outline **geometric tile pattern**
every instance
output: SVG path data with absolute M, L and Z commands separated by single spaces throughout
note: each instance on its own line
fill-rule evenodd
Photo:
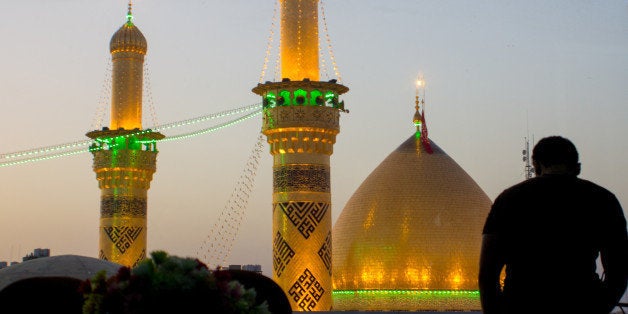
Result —
M 93 169 L 111 168 L 113 164 L 119 167 L 126 167 L 138 170 L 146 170 L 147 177 L 142 178 L 149 183 L 152 179 L 152 175 L 156 170 L 156 161 L 157 153 L 149 151 L 139 151 L 118 149 L 120 150 L 115 150 L 115 154 L 112 150 L 102 150 L 93 152 L 95 159 L 94 157 Z
M 326 237 L 325 241 L 321 247 L 318 252 L 318 254 L 327 269 L 330 276 L 332 275 L 332 235 L 330 231 Z
M 296 124 L 300 125 L 309 126 L 315 125 L 318 127 L 330 130 L 339 130 L 339 123 L 340 115 L 339 110 L 330 107 L 290 106 L 280 106 L 282 107 L 266 108 L 262 123 L 263 130 L 275 129 L 279 128 L 292 126 Z M 335 141 L 331 143 L 332 145 Z
M 273 188 L 275 193 L 280 192 L 305 191 L 320 192 L 330 192 L 330 176 L 329 167 L 324 165 L 317 165 L 307 164 L 303 165 L 297 164 L 291 164 L 278 167 L 273 170 Z
M 146 258 L 146 251 L 144 248 L 142 251 L 135 262 L 133 264 L 131 268 L 133 268 L 139 264 L 142 261 Z
M 114 216 L 146 217 L 147 201 L 145 198 L 132 197 L 114 196 L 106 197 L 101 199 L 101 218 L 109 218 Z
M 325 106 L 324 96 L 319 102 L 314 101 L 317 96 L 331 91 L 334 95 L 346 92 L 346 88 L 333 82 L 287 81 L 259 84 L 252 92 L 265 97 L 269 95 L 285 97 L 286 104 L 280 103 L 273 107 L 265 105 L 262 132 L 266 135 L 273 161 L 273 217 L 274 255 L 280 254 L 276 251 L 284 242 L 295 252 L 289 263 L 281 271 L 281 277 L 273 269 L 273 276 L 288 297 L 293 311 L 311 311 L 330 310 L 332 306 L 331 263 L 331 243 L 324 243 L 331 230 L 331 198 L 329 157 L 333 152 L 333 146 L 339 130 L 339 109 Z M 298 2 L 300 6 L 297 10 L 296 1 L 287 1 L 283 3 L 284 9 L 295 12 L 317 12 L 306 7 L 313 6 L 317 1 L 307 0 Z M 303 31 L 316 40 L 314 32 Z M 282 262 L 281 258 L 273 256 L 274 262 Z M 279 263 L 275 267 L 283 267 Z M 304 99 L 303 90 L 307 95 Z M 305 24 L 311 24 L 311 19 Z
M 277 276 L 280 277 L 285 268 L 290 262 L 292 258 L 295 254 L 295 252 L 289 245 L 278 231 L 274 239 L 273 250 L 273 268 Z
M 313 311 L 316 307 L 317 303 L 325 292 L 325 290 L 313 274 L 306 268 L 302 275 L 297 279 L 288 292 L 288 297 L 293 299 L 295 304 L 304 311 Z
M 124 254 L 131 246 L 141 233 L 143 229 L 142 227 L 104 227 L 104 231 L 120 252 L 120 253 Z
M 282 203 L 276 203 L 274 207 L 279 207 L 286 215 L 293 224 L 299 231 L 305 239 L 308 239 L 311 233 L 313 232 L 329 210 L 330 205 L 329 203 L 315 202 L 284 202 Z

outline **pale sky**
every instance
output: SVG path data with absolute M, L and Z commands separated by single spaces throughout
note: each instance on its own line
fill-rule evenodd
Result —
M 342 97 L 350 113 L 341 115 L 341 128 L 331 161 L 333 221 L 337 219 L 350 196 L 383 159 L 413 133 L 414 81 L 420 73 L 426 79 L 427 120 L 430 138 L 458 162 L 493 200 L 502 189 L 524 179 L 522 156 L 525 136 L 537 140 L 547 135 L 562 135 L 571 139 L 579 149 L 583 168 L 581 176 L 610 189 L 628 209 L 628 143 L 622 135 L 628 134 L 628 1 L 512 1 L 326 0 L 324 7 L 333 53 L 343 84 L 351 89 Z M 110 64 L 109 39 L 125 20 L 127 1 L 32 0 L 0 2 L 0 38 L 2 45 L 0 64 L 0 154 L 84 140 L 102 103 L 110 99 L 106 85 Z M 148 41 L 147 67 L 150 73 L 144 99 L 145 127 L 187 119 L 258 103 L 262 99 L 250 91 L 259 81 L 271 28 L 275 0 L 187 1 L 135 0 L 134 21 Z M 189 139 L 162 143 L 148 201 L 148 251 L 160 249 L 179 256 L 196 256 L 241 176 L 261 127 L 260 115 L 238 125 Z M 100 196 L 89 152 L 73 156 L 8 167 L 0 167 L 0 261 L 17 261 L 36 248 L 50 248 L 53 255 L 72 254 L 97 257 Z M 272 159 L 265 146 L 252 195 L 228 264 L 261 264 L 265 274 L 271 276 Z M 185 132 L 175 129 L 165 136 Z M 151 103 L 157 119 L 151 118 Z

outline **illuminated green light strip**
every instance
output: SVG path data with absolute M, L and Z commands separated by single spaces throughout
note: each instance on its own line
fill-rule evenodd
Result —
M 261 103 L 256 104 L 234 109 L 224 111 L 195 118 L 154 127 L 151 130 L 158 131 L 165 130 L 194 124 L 246 112 L 253 110 L 261 110 Z M 92 140 L 84 140 L 70 143 L 56 145 L 12 153 L 0 154 L 0 161 L 19 158 L 28 157 L 26 160 L 34 159 L 33 156 L 80 147 L 91 145 Z M 140 135 L 152 131 L 149 129 L 126 135 L 125 137 Z
M 226 127 L 231 126 L 244 121 L 260 114 L 263 110 L 258 110 L 254 112 L 241 117 L 219 125 L 212 127 L 193 132 L 178 135 L 174 136 L 170 136 L 160 140 L 160 142 L 177 140 L 189 138 L 195 136 L 213 132 L 222 129 Z
M 195 136 L 201 135 L 213 132 L 227 127 L 232 126 L 258 115 L 262 112 L 261 106 L 257 106 L 258 110 L 254 112 L 219 125 L 193 132 L 171 136 L 158 141 L 160 142 L 165 141 L 171 141 L 189 138 Z M 19 160 L 8 162 L 0 163 L 0 168 L 5 167 L 19 165 L 34 162 L 48 160 L 63 157 L 79 154 L 81 153 L 97 151 L 104 149 L 101 147 L 89 147 L 89 149 L 83 149 L 36 157 L 31 157 Z M 149 132 L 151 130 L 148 130 L 137 133 L 137 134 Z M 86 145 L 92 142 L 90 141 L 86 141 Z M 62 147 L 62 145 L 54 146 L 55 147 Z M 65 145 L 69 148 L 74 146 Z M 30 155 L 22 155 L 26 157 Z M 127 135 L 127 137 L 132 135 Z
M 367 295 L 371 296 L 376 295 L 406 294 L 412 295 L 412 294 L 425 296 L 434 295 L 460 295 L 475 296 L 479 296 L 479 290 L 335 290 L 331 293 L 334 295 Z
M 100 142 L 110 143 L 114 142 L 118 139 L 127 138 L 150 133 L 154 132 L 150 129 L 144 129 L 146 130 L 141 130 L 137 132 L 113 137 L 104 137 L 95 139 L 95 141 Z M 142 143 L 147 142 L 153 142 L 153 140 L 149 140 L 151 141 L 141 141 Z
M 47 160 L 74 155 L 82 153 L 88 152 L 88 150 L 82 149 L 78 150 L 76 150 L 62 153 L 44 156 L 29 158 L 10 162 L 0 163 L 0 168 L 5 167 L 23 164 L 27 163 Z
M 160 126 L 154 127 L 153 130 L 160 131 L 178 127 L 185 126 L 210 120 L 224 117 L 242 113 L 254 110 L 259 111 L 262 107 L 261 102 L 256 104 L 252 105 L 235 109 L 229 110 L 224 111 L 196 118 L 186 120 L 172 123 Z
M 76 142 L 63 144 L 52 146 L 39 148 L 31 150 L 12 153 L 0 155 L 0 160 L 5 159 L 11 159 L 43 154 L 66 149 L 89 145 L 93 141 L 89 140 L 80 141 Z
M 332 292 L 334 303 L 334 307 L 340 310 L 350 309 L 355 310 L 373 310 L 388 311 L 392 310 L 415 311 L 428 311 L 432 312 L 449 311 L 475 311 L 481 308 L 480 303 L 480 294 L 478 290 L 439 290 L 389 289 L 387 290 L 336 290 Z

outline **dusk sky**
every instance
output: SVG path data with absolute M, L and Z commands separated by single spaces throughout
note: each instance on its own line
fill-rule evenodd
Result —
M 416 77 L 421 74 L 426 80 L 426 113 L 430 139 L 451 156 L 493 200 L 503 189 L 524 179 L 522 152 L 525 137 L 536 140 L 549 135 L 562 135 L 572 140 L 580 151 L 583 177 L 614 191 L 626 211 L 628 204 L 628 91 L 628 1 L 571 1 L 327 0 L 323 2 L 328 34 L 341 83 L 351 89 L 342 98 L 350 112 L 341 114 L 341 127 L 331 160 L 332 207 L 334 223 L 354 191 L 376 166 L 415 131 L 412 123 Z M 0 154 L 84 140 L 86 132 L 108 125 L 108 120 L 98 124 L 98 111 L 109 111 L 110 37 L 125 21 L 127 1 L 32 0 L 28 1 L 2 1 L 0 69 Z M 278 21 L 273 22 L 275 0 L 187 1 L 136 0 L 133 7 L 134 21 L 148 41 L 144 99 L 144 128 L 260 103 L 262 99 L 250 91 L 259 82 L 272 28 L 275 47 L 279 40 Z M 175 255 L 201 257 L 200 247 L 221 213 L 244 169 L 261 129 L 261 115 L 237 125 L 192 138 L 160 143 L 156 171 L 148 195 L 148 251 L 163 250 Z M 52 255 L 73 254 L 97 257 L 100 193 L 92 166 L 92 155 L 88 153 L 0 168 L 0 261 L 17 261 L 36 248 L 50 248 Z M 272 158 L 265 144 L 251 197 L 228 264 L 261 264 L 265 275 L 272 275 Z M 200 126 L 162 131 L 168 137 L 227 121 L 213 120 Z M 273 81 L 277 49 L 273 47 L 264 79 Z M 321 25 L 323 55 L 328 56 L 324 29 Z

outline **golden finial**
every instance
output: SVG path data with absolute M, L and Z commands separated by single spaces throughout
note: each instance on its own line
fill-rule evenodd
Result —
M 132 11 L 132 0 L 129 0 L 128 6 L 127 19 L 127 24 L 132 25 L 132 18 L 133 20 Z
M 415 107 L 415 114 L 413 120 L 414 124 L 419 128 L 421 123 L 421 113 L 419 112 L 420 108 L 420 106 L 424 104 L 424 101 L 421 96 L 422 96 L 421 93 L 422 89 L 424 92 L 425 82 L 420 74 L 416 81 Z

